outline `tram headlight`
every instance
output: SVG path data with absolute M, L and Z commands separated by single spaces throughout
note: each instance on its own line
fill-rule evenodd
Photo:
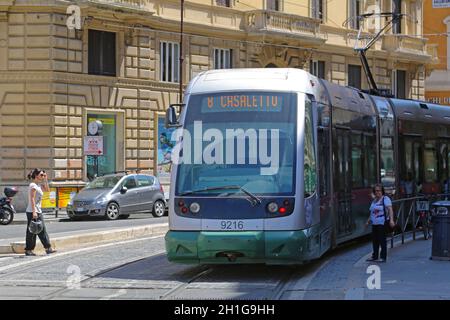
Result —
M 275 202 L 270 202 L 267 206 L 267 210 L 271 213 L 276 213 L 278 210 L 278 204 Z
M 200 210 L 200 206 L 197 202 L 193 202 L 193 204 L 192 202 L 189 208 L 191 212 L 195 214 L 199 212 Z

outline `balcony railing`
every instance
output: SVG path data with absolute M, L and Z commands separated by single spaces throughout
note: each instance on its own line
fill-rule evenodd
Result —
M 280 32 L 293 35 L 304 36 L 324 40 L 326 39 L 326 35 L 320 31 L 320 20 L 301 16 L 288 14 L 280 12 L 263 10 L 254 10 L 246 13 L 246 29 L 250 32 L 265 32 L 269 31 Z
M 420 55 L 428 55 L 427 51 L 426 46 L 427 39 L 409 36 L 407 35 L 389 34 L 383 36 L 383 43 L 382 47 L 384 50 L 396 52 L 401 53 L 406 53 Z
M 91 2 L 103 4 L 108 4 L 112 5 L 119 6 L 127 7 L 136 9 L 137 8 L 142 8 L 144 5 L 145 0 L 89 0 L 89 2 Z

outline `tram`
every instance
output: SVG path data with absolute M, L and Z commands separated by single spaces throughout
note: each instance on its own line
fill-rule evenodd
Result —
M 207 71 L 194 78 L 187 87 L 182 112 L 177 120 L 174 106 L 170 106 L 166 115 L 166 126 L 178 127 L 177 145 L 173 155 L 177 160 L 172 165 L 169 210 L 169 230 L 164 238 L 169 261 L 193 264 L 299 264 L 318 258 L 341 243 L 367 234 L 371 231 L 365 225 L 371 200 L 371 185 L 380 181 L 396 198 L 401 195 L 404 180 L 413 179 L 422 186 L 422 192 L 438 193 L 449 178 L 450 156 L 450 108 L 419 101 L 396 99 L 370 95 L 355 88 L 340 86 L 318 78 L 301 69 L 232 69 Z

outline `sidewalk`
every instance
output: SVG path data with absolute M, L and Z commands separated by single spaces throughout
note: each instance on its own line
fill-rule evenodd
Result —
M 44 218 L 46 223 L 51 222 L 58 221 L 62 219 L 69 219 L 65 210 L 59 210 L 57 216 L 56 216 L 55 212 L 44 212 Z M 19 212 L 14 215 L 14 219 L 11 223 L 12 225 L 19 224 L 27 224 L 27 220 L 26 213 L 24 212 Z
M 368 267 L 375 264 L 364 261 L 370 256 L 370 253 L 362 258 L 354 265 L 353 274 L 359 274 L 359 281 L 353 282 L 363 286 L 356 288 L 351 288 L 347 290 L 346 298 L 351 300 L 355 299 L 374 300 L 446 300 L 450 299 L 450 261 L 430 260 L 431 254 L 432 239 L 426 240 L 420 239 L 413 241 L 409 241 L 402 245 L 398 244 L 388 251 L 388 261 L 385 263 L 377 263 L 381 272 L 381 289 L 367 289 L 368 278 L 374 273 L 368 272 Z
M 54 212 L 44 213 L 45 222 L 50 230 L 50 237 L 52 246 L 58 250 L 68 250 L 85 246 L 97 245 L 109 242 L 129 240 L 144 237 L 148 237 L 164 235 L 168 229 L 167 219 L 161 218 L 127 220 L 109 221 L 85 221 L 71 222 L 65 210 L 58 212 L 57 218 Z M 24 237 L 27 220 L 25 213 L 17 213 L 14 218 L 13 222 L 8 226 L 4 226 L 4 232 L 0 232 L 0 254 L 15 254 L 24 252 L 25 244 Z M 36 253 L 44 253 L 41 242 L 37 240 Z M 12 225 L 24 225 L 22 226 L 14 226 Z

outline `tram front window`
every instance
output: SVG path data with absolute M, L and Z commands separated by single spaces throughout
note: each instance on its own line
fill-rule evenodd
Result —
M 176 193 L 178 195 L 189 193 L 201 194 L 205 196 L 229 193 L 231 189 L 223 190 L 214 187 L 227 186 L 239 186 L 252 193 L 271 195 L 293 195 L 295 190 L 296 120 L 297 95 L 289 93 L 249 92 L 191 95 L 187 106 L 183 137 L 183 154 L 178 167 Z M 243 192 L 237 189 L 233 193 Z

